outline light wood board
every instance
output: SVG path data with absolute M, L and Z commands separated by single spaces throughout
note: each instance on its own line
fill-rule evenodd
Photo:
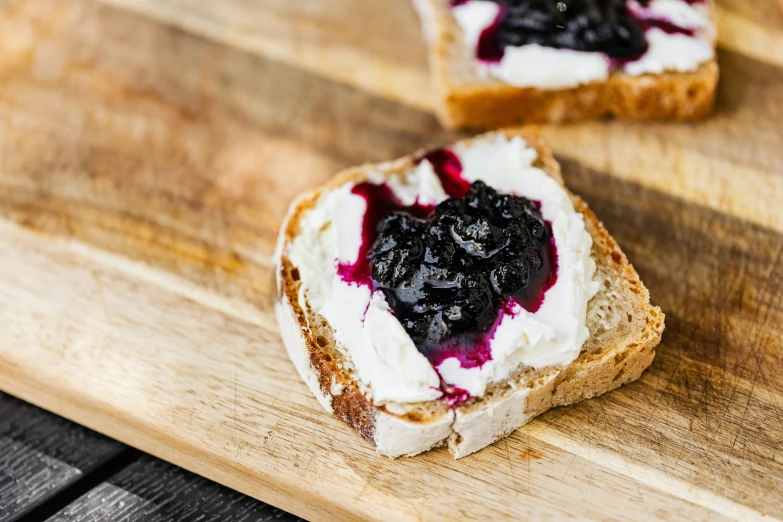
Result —
M 270 259 L 276 232 L 288 203 L 295 193 L 324 181 L 342 166 L 400 156 L 429 143 L 444 143 L 456 136 L 440 129 L 430 114 L 424 48 L 409 2 L 376 0 L 225 1 L 167 0 L 0 0 L 0 384 L 0 388 L 150 453 L 309 519 L 486 519 L 534 517 L 612 519 L 783 519 L 783 139 L 783 17 L 774 1 L 723 0 L 720 104 L 713 118 L 696 125 L 593 123 L 543 130 L 564 162 L 566 181 L 587 200 L 622 245 L 667 316 L 667 329 L 655 363 L 640 381 L 597 399 L 547 413 L 510 437 L 466 459 L 454 462 L 445 450 L 395 462 L 378 456 L 355 433 L 323 412 L 286 359 L 271 312 L 273 288 Z

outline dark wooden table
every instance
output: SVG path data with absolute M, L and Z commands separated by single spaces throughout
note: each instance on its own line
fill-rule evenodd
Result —
M 217 522 L 292 521 L 301 519 L 135 450 L 118 442 L 0 392 L 0 522 L 24 521 L 81 522 L 113 521 L 122 522 L 171 522 L 180 521 Z

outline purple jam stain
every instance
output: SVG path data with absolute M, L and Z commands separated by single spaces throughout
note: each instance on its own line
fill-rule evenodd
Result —
M 505 49 L 501 44 L 501 40 L 498 35 L 500 29 L 506 18 L 506 9 L 501 5 L 497 16 L 493 22 L 481 32 L 477 43 L 476 58 L 482 61 L 490 63 L 496 63 L 501 61 L 504 55 Z
M 553 235 L 548 245 L 544 250 L 544 264 L 551 267 L 546 277 L 542 279 L 536 280 L 534 284 L 530 285 L 526 288 L 513 294 L 514 300 L 527 311 L 531 313 L 536 313 L 544 303 L 545 295 L 548 290 L 553 287 L 557 280 L 558 268 L 558 260 L 557 249 Z M 551 230 L 551 222 L 547 221 L 548 228 Z
M 647 18 L 643 19 L 638 19 L 638 23 L 644 32 L 646 32 L 651 29 L 658 29 L 668 34 L 681 34 L 689 37 L 693 37 L 696 35 L 696 31 L 691 28 L 684 28 L 676 25 L 671 21 L 661 18 Z
M 491 342 L 498 328 L 505 317 L 514 317 L 519 314 L 515 306 L 516 300 L 512 298 L 501 299 L 496 319 L 489 331 L 482 333 L 473 333 L 460 336 L 440 344 L 427 347 L 425 355 L 436 370 L 447 358 L 454 358 L 458 360 L 461 368 L 469 369 L 474 368 L 480 368 L 487 362 L 491 360 Z
M 430 151 L 422 157 L 422 160 L 427 160 L 432 164 L 434 172 L 439 179 L 444 190 L 450 197 L 464 197 L 467 193 L 470 187 L 470 182 L 462 177 L 462 165 L 460 159 L 454 152 L 447 148 L 441 148 Z
M 465 402 L 472 397 L 468 391 L 458 387 L 450 387 L 443 386 L 447 389 L 442 390 L 443 394 L 441 398 L 443 400 L 450 406 L 453 406 Z
M 436 370 L 447 358 L 454 358 L 458 360 L 461 368 L 469 369 L 474 368 L 480 368 L 487 362 L 492 360 L 491 351 L 491 342 L 494 338 L 497 330 L 505 318 L 509 317 L 513 318 L 519 313 L 516 304 L 531 313 L 535 313 L 544 302 L 545 292 L 554 285 L 557 279 L 556 270 L 557 266 L 556 255 L 556 250 L 552 251 L 555 258 L 554 265 L 549 277 L 544 280 L 538 293 L 531 292 L 526 295 L 527 303 L 518 302 L 517 296 L 501 299 L 500 307 L 495 321 L 487 332 L 462 335 L 438 345 L 425 346 L 424 354 Z M 554 249 L 554 241 L 552 243 Z
M 480 368 L 487 362 L 492 359 L 490 343 L 496 329 L 502 320 L 504 313 L 500 312 L 493 328 L 488 333 L 467 334 L 433 345 L 425 345 L 420 349 L 435 369 L 447 359 L 454 358 L 458 360 L 461 367 L 467 369 Z
M 498 14 L 494 21 L 480 33 L 477 45 L 476 58 L 482 61 L 490 63 L 495 63 L 500 61 L 504 54 L 504 49 L 498 36 L 498 31 L 506 16 L 506 8 L 500 3 Z M 452 8 L 467 4 L 471 0 L 452 0 L 451 5 Z
M 426 218 L 434 209 L 434 205 L 421 205 L 417 203 L 410 206 L 401 204 L 388 185 L 365 182 L 354 186 L 351 192 L 365 200 L 366 208 L 362 224 L 362 240 L 356 261 L 352 264 L 344 263 L 339 263 L 337 267 L 337 273 L 344 282 L 373 287 L 370 272 L 370 262 L 368 255 L 377 235 L 377 225 L 382 218 L 396 212 L 404 212 L 419 218 Z

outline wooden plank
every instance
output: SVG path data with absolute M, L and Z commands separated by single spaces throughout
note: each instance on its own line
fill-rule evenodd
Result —
M 81 479 L 125 450 L 123 445 L 0 392 L 0 522 L 10 522 L 16 520 L 68 488 Z
M 714 115 L 704 122 L 689 124 L 598 122 L 564 126 L 544 126 L 543 133 L 559 155 L 574 159 L 587 166 L 703 206 L 783 232 L 783 214 L 778 203 L 783 192 L 783 167 L 779 155 L 783 142 L 783 88 L 783 68 L 769 66 L 730 52 L 720 54 L 722 74 L 717 108 Z
M 278 342 L 273 322 L 265 322 L 264 314 L 150 268 L 65 240 L 55 240 L 6 225 L 2 228 L 3 268 L 16 274 L 28 269 L 37 276 L 3 284 L 0 296 L 20 295 L 24 308 L 0 308 L 0 319 L 16 325 L 9 338 L 31 348 L 12 358 L 5 351 L 1 374 L 19 393 L 150 452 L 265 501 L 311 519 L 400 517 L 433 519 L 445 517 L 580 516 L 622 520 L 627 510 L 663 506 L 657 514 L 673 518 L 759 519 L 762 512 L 776 517 L 781 513 L 780 498 L 768 495 L 781 471 L 774 449 L 780 438 L 780 393 L 761 382 L 746 382 L 721 369 L 680 357 L 670 366 L 657 365 L 642 382 L 583 405 L 550 413 L 509 438 L 466 460 L 454 461 L 444 450 L 394 462 L 378 456 L 349 429 L 325 413 L 298 378 Z M 702 446 L 689 440 L 689 424 L 698 422 L 702 406 L 718 420 L 706 425 L 703 437 L 732 438 L 745 424 L 744 407 L 753 398 L 753 435 L 764 433 L 764 439 L 749 438 L 755 449 L 734 455 L 731 445 Z M 686 383 L 696 375 L 736 383 L 731 393 L 707 396 L 691 409 L 678 409 L 678 402 L 694 392 Z M 708 458 L 736 464 L 731 474 L 695 473 Z M 44 308 L 41 287 L 61 298 Z M 54 357 L 52 369 L 40 370 L 40 356 Z M 664 385 L 677 377 L 687 385 L 673 391 Z M 642 192 L 636 196 L 657 202 L 662 195 Z M 520 456 L 532 453 L 547 456 L 533 463 Z M 722 495 L 727 478 L 738 488 Z M 38 320 L 32 311 L 44 309 L 47 315 Z M 770 358 L 778 358 L 779 346 L 774 345 Z
M 81 497 L 50 518 L 49 522 L 246 522 L 293 522 L 302 520 L 281 510 L 254 500 L 229 489 L 151 457 L 144 457 L 139 460 Z
M 741 53 L 756 60 L 778 66 L 783 66 L 783 30 L 772 30 L 768 28 L 766 23 L 753 21 L 734 11 L 723 9 L 720 13 L 720 26 L 719 43 L 722 48 L 735 52 Z
M 105 3 L 133 11 L 160 21 L 275 60 L 290 64 L 334 81 L 342 82 L 381 96 L 424 110 L 431 107 L 425 59 L 418 21 L 413 11 L 411 0 L 388 2 L 381 0 L 330 0 L 323 2 L 287 2 L 283 0 L 202 2 L 198 0 L 99 0 Z M 720 13 L 719 46 L 757 60 L 779 66 L 783 65 L 783 23 L 775 5 L 779 0 L 762 0 L 751 2 L 740 0 L 717 0 Z
M 719 0 L 720 5 L 726 10 L 732 11 L 736 13 L 747 21 L 759 24 L 771 29 L 779 30 L 783 30 L 783 13 L 779 10 L 777 4 L 781 1 L 773 2 L 748 2 L 744 0 Z
M 624 442 L 636 439 L 637 444 L 621 444 L 615 447 L 627 460 L 656 461 L 658 469 L 670 474 L 675 467 L 690 484 L 713 483 L 721 494 L 743 490 L 747 497 L 770 500 L 776 507 L 765 513 L 780 517 L 783 499 L 777 490 L 783 471 L 780 449 L 783 444 L 783 433 L 776 426 L 783 424 L 783 385 L 776 374 L 783 361 L 783 337 L 780 327 L 783 316 L 783 236 L 703 209 L 684 205 L 677 199 L 641 189 L 638 185 L 616 181 L 571 161 L 565 164 L 567 183 L 580 192 L 612 231 L 651 290 L 653 299 L 668 313 L 664 341 L 648 377 L 640 381 L 632 403 L 650 405 L 646 413 L 652 421 L 628 422 L 589 402 L 577 407 L 591 424 L 590 439 L 599 446 L 613 445 L 621 437 Z M 551 423 L 579 438 L 582 424 L 575 411 L 561 411 Z M 769 463 L 766 479 L 744 466 L 748 458 Z M 611 182 L 612 194 L 601 189 Z
M 435 142 L 448 139 L 431 116 L 336 85 L 297 70 L 204 41 L 91 2 L 24 1 L 0 17 L 0 71 L 7 71 L 0 87 L 0 184 L 4 192 L 0 213 L 39 231 L 73 236 L 170 270 L 212 288 L 268 306 L 271 280 L 260 267 L 268 267 L 276 231 L 286 207 L 296 193 L 328 179 L 339 167 L 406 154 L 422 145 L 422 132 Z M 46 42 L 34 42 L 34 34 L 47 32 Z
M 409 1 L 389 2 L 373 0 L 359 2 L 342 0 L 290 2 L 284 0 L 209 2 L 190 0 L 157 1 L 153 0 L 102 0 L 109 4 L 148 16 L 162 22 L 277 61 L 289 64 L 331 80 L 362 88 L 374 94 L 424 110 L 431 107 L 428 76 L 426 72 L 426 55 L 420 51 L 423 44 L 420 29 Z
M 550 412 L 509 439 L 456 463 L 443 451 L 392 462 L 378 457 L 355 434 L 320 409 L 284 355 L 270 311 L 272 291 L 269 256 L 285 205 L 299 189 L 321 182 L 340 166 L 397 156 L 427 143 L 450 139 L 427 114 L 315 77 L 296 68 L 232 50 L 123 12 L 80 1 L 27 0 L 7 4 L 0 21 L 0 217 L 1 272 L 18 276 L 0 279 L 0 322 L 12 326 L 0 342 L 0 387 L 222 483 L 311 519 L 408 519 L 544 517 L 604 518 L 738 519 L 783 518 L 780 494 L 781 388 L 773 373 L 781 358 L 780 234 L 775 177 L 780 175 L 780 70 L 737 53 L 723 53 L 724 81 L 718 114 L 702 125 L 589 125 L 547 130 L 556 147 L 586 158 L 582 164 L 570 163 L 567 174 L 620 239 L 670 317 L 657 363 L 639 383 L 576 407 Z M 747 180 L 747 192 L 724 186 L 733 167 Z M 698 167 L 701 191 L 681 180 Z
M 58 107 L 60 117 L 82 122 L 91 109 L 110 121 L 115 135 L 125 115 L 108 109 L 125 103 L 126 110 L 135 110 L 136 137 L 122 136 L 123 146 L 135 150 L 153 146 L 168 168 L 177 161 L 167 152 L 171 149 L 190 162 L 177 168 L 204 169 L 204 162 L 219 159 L 245 181 L 261 169 L 246 165 L 265 163 L 270 172 L 308 170 L 313 184 L 335 168 L 359 161 L 387 159 L 422 145 L 414 139 L 383 144 L 387 140 L 379 135 L 355 136 L 350 127 L 382 128 L 411 137 L 423 132 L 427 141 L 443 141 L 443 135 L 423 114 L 355 95 L 335 85 L 319 89 L 317 79 L 285 66 L 259 60 L 171 32 L 154 31 L 151 25 L 106 10 L 97 18 L 94 9 L 50 6 L 46 0 L 26 1 L 15 17 L 7 17 L 6 34 L 50 30 L 43 50 L 30 38 L 13 37 L 4 53 L 7 66 L 41 55 L 36 66 L 45 69 L 48 59 L 55 63 L 53 75 L 61 78 L 66 72 L 97 88 L 108 98 L 96 107 L 89 95 L 66 82 L 41 82 L 16 70 L 17 94 L 26 83 L 28 108 L 14 94 L 14 111 L 29 122 L 42 109 L 30 93 L 36 92 L 42 97 L 59 96 L 67 89 L 74 107 Z M 687 124 L 600 123 L 551 128 L 546 134 L 556 153 L 578 158 L 594 168 L 762 225 L 783 231 L 783 216 L 774 210 L 783 193 L 783 166 L 778 153 L 783 147 L 779 122 L 783 120 L 783 68 L 752 60 L 737 51 L 721 53 L 722 79 L 717 114 L 695 128 Z M 231 2 L 200 3 L 199 18 L 234 27 L 223 20 L 229 15 L 288 28 L 281 35 L 315 34 L 315 49 L 329 49 L 331 40 L 351 34 L 350 43 L 364 37 L 369 43 L 356 51 L 387 62 L 399 46 L 407 64 L 416 53 L 422 74 L 426 74 L 423 42 L 407 28 L 397 35 L 384 23 L 408 19 L 401 28 L 417 27 L 408 2 L 387 3 L 383 17 L 356 10 L 364 23 L 351 24 L 352 0 L 331 0 L 326 8 L 322 2 L 275 3 L 269 0 L 227 9 L 226 15 L 210 11 Z M 157 93 L 167 109 L 156 112 L 144 97 L 127 98 L 137 78 L 145 78 L 144 94 Z M 178 6 L 166 19 L 187 19 L 189 0 L 175 4 L 154 1 L 153 6 Z M 321 56 L 315 61 L 332 71 L 352 70 Z M 211 112 L 192 119 L 198 100 L 208 100 Z M 783 56 L 783 51 L 763 45 L 756 54 Z M 385 76 L 400 77 L 399 71 L 373 77 L 377 85 L 390 85 Z M 113 93 L 100 83 L 106 76 L 121 86 Z M 738 36 L 737 42 L 751 41 L 760 33 L 751 30 Z M 173 125 L 181 128 L 182 140 L 168 140 Z M 427 88 L 394 89 L 398 94 L 428 92 Z M 141 45 L 128 31 L 143 31 L 147 43 Z M 308 177 L 293 178 L 289 188 L 300 188 Z M 750 24 L 760 24 L 743 10 L 738 16 Z M 87 125 L 83 142 L 100 131 Z M 112 58 L 123 56 L 125 68 L 119 71 Z M 37 160 L 63 161 L 61 152 Z M 314 145 L 305 153 L 297 136 Z M 106 48 L 91 48 L 99 34 Z M 234 141 L 236 154 L 220 138 Z M 773 18 L 765 30 L 778 32 Z M 379 92 L 370 86 L 347 82 L 372 92 Z M 291 41 L 297 50 L 306 44 L 299 39 Z M 726 10 L 737 10 L 739 4 L 726 2 Z M 179 70 L 183 62 L 192 64 L 187 72 Z M 126 162 L 121 170 L 133 170 L 136 166 Z M 372 103 L 378 104 L 372 112 L 362 111 Z M 352 30 L 338 24 L 339 19 L 351 25 Z M 176 50 L 161 55 L 159 48 Z M 285 63 L 302 68 L 294 59 Z M 90 27 L 90 38 L 81 34 Z M 81 26 L 72 22 L 82 16 Z

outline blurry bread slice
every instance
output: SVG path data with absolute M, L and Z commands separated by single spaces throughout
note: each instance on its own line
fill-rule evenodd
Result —
M 463 33 L 450 10 L 450 0 L 412 0 L 420 16 L 424 34 L 427 39 L 436 115 L 443 125 L 452 128 L 494 128 L 518 124 L 573 121 L 598 118 L 610 115 L 629 120 L 690 120 L 704 117 L 713 109 L 719 73 L 716 57 L 704 63 L 694 72 L 653 74 L 634 76 L 614 71 L 605 82 L 594 82 L 571 88 L 555 89 L 522 88 L 507 84 L 497 79 L 480 75 L 475 66 L 475 58 L 464 44 Z M 716 10 L 710 0 L 709 5 L 714 26 L 717 19 Z

